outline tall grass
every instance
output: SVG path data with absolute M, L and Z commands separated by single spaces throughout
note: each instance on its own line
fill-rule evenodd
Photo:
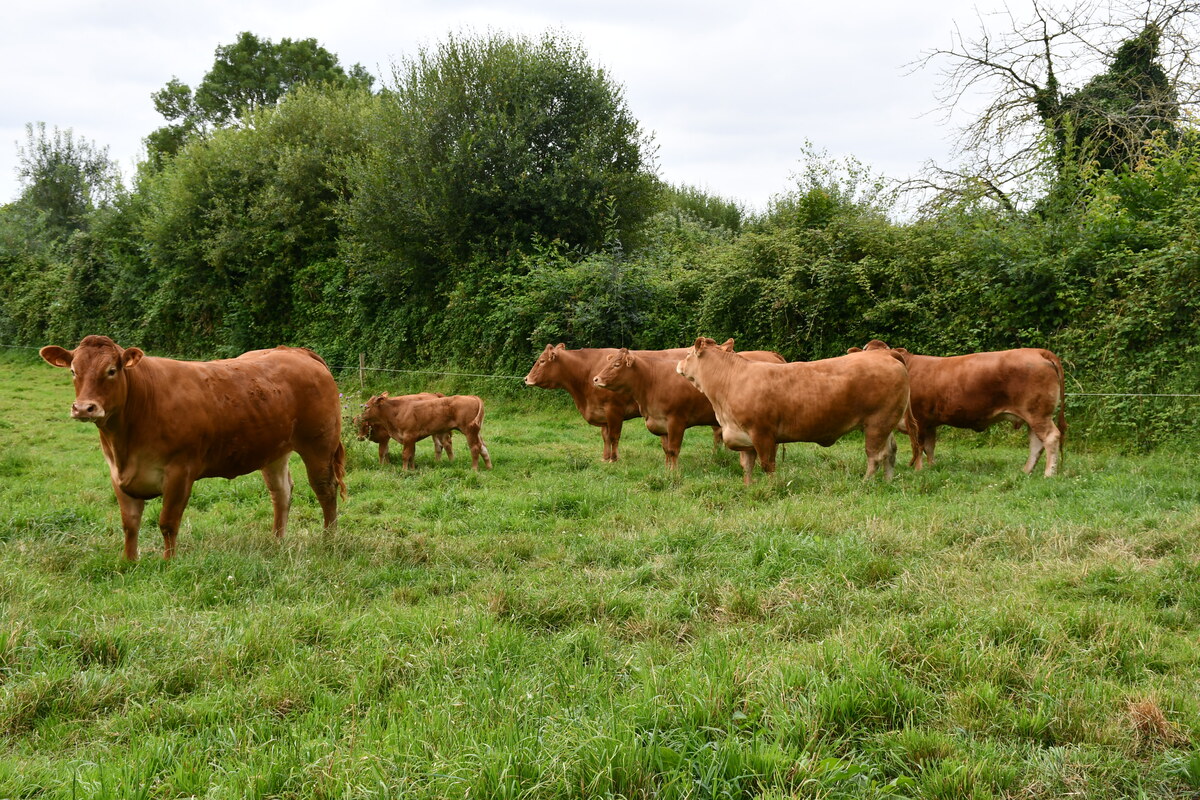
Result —
M 154 524 L 145 524 L 140 563 L 121 562 L 119 517 L 93 428 L 66 419 L 72 390 L 61 372 L 28 360 L 6 360 L 0 385 L 0 797 L 1146 797 L 1194 796 L 1199 789 L 1200 484 L 1186 449 L 1131 456 L 1120 447 L 1073 435 L 1059 479 L 1026 478 L 1021 435 L 945 435 L 936 466 L 921 473 L 900 469 L 894 482 L 865 481 L 861 438 L 829 448 L 790 445 L 776 477 L 744 488 L 732 453 L 713 454 L 706 428 L 687 435 L 678 476 L 664 473 L 659 443 L 635 419 L 627 424 L 620 463 L 601 464 L 600 438 L 561 397 L 543 392 L 489 399 L 484 432 L 496 469 L 473 474 L 466 458 L 434 465 L 429 445 L 419 446 L 416 473 L 377 465 L 375 445 L 347 440 L 349 496 L 336 534 L 327 534 L 298 462 L 292 525 L 282 545 L 270 535 L 270 505 L 259 476 L 199 482 L 184 518 L 178 559 L 164 564 Z M 356 379 L 345 384 L 349 414 L 360 392 Z

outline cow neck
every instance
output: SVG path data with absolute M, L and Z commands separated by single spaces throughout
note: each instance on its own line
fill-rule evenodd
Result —
M 703 366 L 704 383 L 706 387 L 702 390 L 706 395 L 711 390 L 723 396 L 732 381 L 733 382 L 739 367 L 743 367 L 747 362 L 732 354 L 718 348 L 710 348 L 706 358 L 708 363 Z
M 584 411 L 588 389 L 591 385 L 591 375 L 583 374 L 588 370 L 567 368 L 564 372 L 563 388 L 571 395 L 580 411 Z M 557 357 L 561 359 L 565 354 L 569 354 L 569 358 L 575 359 L 574 364 L 564 366 L 583 367 L 584 360 L 578 351 L 561 351 Z
M 118 463 L 124 463 L 127 448 L 131 445 L 136 422 L 143 419 L 152 419 L 152 415 L 148 414 L 151 407 L 151 391 L 154 381 L 145 379 L 145 371 L 154 369 L 151 358 L 144 358 L 137 366 L 122 371 L 126 382 L 126 399 L 120 410 L 107 416 L 102 424 L 96 424 L 101 436 L 110 446 Z

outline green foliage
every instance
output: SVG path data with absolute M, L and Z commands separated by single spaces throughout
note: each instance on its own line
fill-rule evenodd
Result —
M 159 167 L 164 159 L 177 153 L 188 140 L 207 134 L 216 128 L 230 125 L 242 115 L 277 103 L 294 87 L 304 84 L 320 84 L 332 87 L 370 89 L 373 79 L 361 65 L 355 64 L 348 73 L 342 68 L 336 55 L 319 45 L 315 39 L 292 40 L 286 37 L 277 43 L 243 31 L 234 43 L 217 47 L 213 66 L 194 90 L 176 77 L 151 96 L 156 110 L 171 123 L 151 133 L 147 141 L 152 166 Z
M 156 289 L 145 310 L 148 339 L 179 353 L 221 349 L 229 353 L 303 339 L 306 324 L 327 329 L 328 302 L 347 290 L 345 270 L 323 268 L 336 254 L 340 232 L 336 212 L 345 194 L 344 161 L 362 151 L 361 129 L 375 99 L 363 91 L 297 88 L 279 105 L 251 114 L 245 127 L 217 130 L 210 138 L 185 148 L 164 171 L 147 182 L 148 209 L 141 226 Z
M 44 123 L 26 124 L 26 144 L 18 150 L 18 175 L 22 188 L 17 204 L 28 214 L 42 216 L 46 231 L 54 240 L 62 240 L 83 227 L 90 211 L 111 201 L 120 191 L 118 167 L 108 158 L 107 149 L 75 137 L 70 129 L 64 131 L 55 127 L 52 135 L 48 134 Z
M 620 87 L 603 70 L 591 64 L 581 45 L 561 35 L 545 34 L 538 40 L 492 33 L 488 37 L 454 36 L 398 66 L 381 112 L 373 124 L 371 156 L 360 165 L 350 211 L 354 255 L 363 257 L 384 283 L 427 312 L 438 306 L 438 294 L 451 289 L 463 270 L 492 258 L 506 264 L 512 255 L 529 251 L 535 241 L 556 241 L 587 252 L 602 246 L 610 228 L 624 241 L 638 231 L 655 201 L 649 140 L 626 107 Z

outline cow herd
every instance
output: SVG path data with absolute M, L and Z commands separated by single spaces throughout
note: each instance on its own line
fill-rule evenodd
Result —
M 893 430 L 909 435 L 914 469 L 933 461 L 938 426 L 982 430 L 1003 419 L 1029 428 L 1028 474 L 1045 451 L 1045 476 L 1056 474 L 1065 425 L 1063 368 L 1053 352 L 1030 348 L 941 358 L 912 354 L 876 339 L 844 356 L 811 362 L 788 362 L 772 351 L 735 351 L 733 339 L 721 344 L 702 336 L 691 347 L 668 350 L 572 349 L 547 344 L 524 380 L 526 385 L 567 391 L 587 423 L 601 428 L 604 462 L 616 462 L 623 421 L 640 416 L 661 441 L 668 469 L 676 469 L 684 430 L 694 426 L 712 426 L 716 442 L 738 452 L 747 485 L 756 461 L 767 474 L 774 471 L 778 444 L 811 441 L 828 447 L 851 430 L 864 432 L 868 478 L 881 468 L 892 477 L 897 447 Z M 291 452 L 299 453 L 329 529 L 337 523 L 337 494 L 346 495 L 340 392 L 326 363 L 309 349 L 286 347 L 253 351 L 232 359 L 197 363 L 150 357 L 137 348 L 122 348 L 106 336 L 87 336 L 74 351 L 47 345 L 40 354 L 51 365 L 70 369 L 76 393 L 70 416 L 96 425 L 121 514 L 126 559 L 138 558 L 138 533 L 146 499 L 163 497 L 159 523 L 166 559 L 174 555 L 179 524 L 196 479 L 262 472 L 271 497 L 276 538 L 284 536 L 294 486 L 287 466 Z M 359 438 L 378 443 L 380 463 L 386 463 L 389 441 L 401 442 L 403 467 L 412 469 L 416 441 L 432 436 L 436 453 L 453 457 L 451 431 L 465 435 L 475 470 L 481 457 L 490 470 L 491 458 L 480 432 L 485 411 L 480 397 L 429 393 L 391 397 L 385 393 L 370 398 L 354 421 Z

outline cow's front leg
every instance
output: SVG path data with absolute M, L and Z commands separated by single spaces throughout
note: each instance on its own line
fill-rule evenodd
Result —
M 739 458 L 744 474 L 744 485 L 749 486 L 751 483 L 751 477 L 756 459 L 756 451 L 752 448 L 740 451 Z
M 404 470 L 415 470 L 415 451 L 416 439 L 406 439 L 401 441 L 402 445 L 402 461 Z
M 388 452 L 390 439 L 386 439 L 378 444 L 378 450 L 379 462 L 382 467 L 388 464 Z
M 120 510 L 124 535 L 124 559 L 131 561 L 138 561 L 138 539 L 140 526 L 144 509 L 145 501 L 131 496 L 122 491 L 114 480 L 113 486 Z
M 164 559 L 170 559 L 175 555 L 177 535 L 183 513 L 189 501 L 193 483 L 191 476 L 185 473 L 168 473 L 164 480 L 161 511 L 158 524 L 164 540 Z
M 609 448 L 609 462 L 616 462 L 618 459 L 618 447 L 623 425 L 623 417 L 618 413 L 608 417 L 605 429 L 607 433 Z

